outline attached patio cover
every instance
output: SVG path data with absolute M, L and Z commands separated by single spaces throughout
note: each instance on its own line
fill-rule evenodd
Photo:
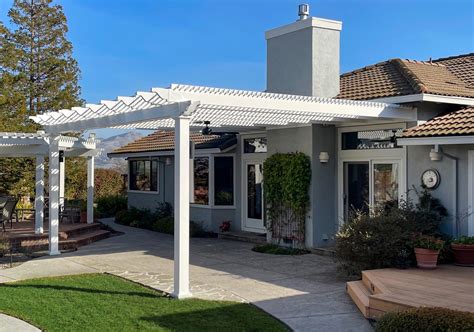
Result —
M 34 121 L 43 126 L 46 132 L 53 134 L 107 127 L 130 129 L 175 129 L 175 192 L 174 209 L 175 213 L 174 276 L 174 296 L 180 298 L 190 297 L 189 284 L 189 194 L 190 188 L 189 165 L 190 152 L 189 135 L 190 128 L 202 128 L 204 121 L 210 121 L 210 126 L 214 129 L 233 131 L 255 130 L 273 127 L 309 124 L 333 124 L 344 121 L 348 122 L 373 120 L 404 121 L 413 121 L 417 115 L 414 109 L 392 104 L 290 95 L 251 91 L 236 90 L 173 84 L 170 88 L 154 88 L 149 92 L 138 92 L 132 97 L 119 97 L 113 101 L 104 100 L 99 104 L 89 104 L 84 107 L 75 107 L 69 110 L 61 110 L 31 117 Z
M 35 190 L 35 234 L 43 234 L 44 206 L 44 171 L 45 167 L 44 158 L 49 156 L 49 251 L 50 255 L 55 255 L 59 254 L 59 212 L 60 207 L 64 202 L 64 182 L 65 168 L 64 157 L 71 157 L 78 156 L 88 158 L 87 185 L 87 223 L 93 223 L 93 215 L 94 175 L 94 158 L 100 151 L 96 149 L 97 140 L 92 135 L 87 139 L 58 135 L 53 135 L 47 134 L 43 131 L 39 131 L 35 133 L 22 133 L 0 132 L 0 157 L 36 157 Z

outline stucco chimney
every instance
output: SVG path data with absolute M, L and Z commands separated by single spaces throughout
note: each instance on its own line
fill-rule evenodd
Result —
M 309 5 L 299 5 L 299 20 L 293 23 L 267 31 L 265 35 L 267 42 L 267 92 L 303 95 L 322 97 L 335 97 L 339 92 L 340 58 L 340 33 L 343 22 L 306 16 L 309 14 Z

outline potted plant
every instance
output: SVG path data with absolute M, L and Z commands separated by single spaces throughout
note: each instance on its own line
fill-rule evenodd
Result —
M 230 229 L 231 225 L 231 221 L 223 221 L 221 225 L 219 227 L 220 231 L 223 232 L 228 232 Z
M 420 235 L 415 238 L 414 243 L 414 249 L 418 267 L 424 269 L 435 269 L 437 265 L 438 255 L 444 244 L 444 241 L 431 236 L 424 235 Z
M 451 246 L 453 253 L 456 265 L 467 266 L 474 266 L 474 236 L 462 236 L 452 241 Z

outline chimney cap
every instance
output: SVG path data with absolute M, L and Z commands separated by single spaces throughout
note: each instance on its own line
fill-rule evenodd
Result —
M 300 4 L 298 7 L 298 13 L 299 19 L 297 20 L 306 20 L 309 16 L 309 4 Z

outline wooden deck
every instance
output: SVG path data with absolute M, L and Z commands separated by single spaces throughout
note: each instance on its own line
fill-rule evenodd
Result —
M 347 289 L 348 293 L 366 318 L 376 319 L 387 312 L 399 311 L 414 307 L 441 307 L 463 311 L 474 312 L 474 267 L 462 267 L 451 265 L 441 265 L 435 270 L 424 270 L 415 268 L 406 270 L 394 269 L 384 269 L 363 271 L 362 281 L 347 282 Z
M 60 250 L 68 250 L 75 249 L 80 246 L 108 237 L 111 233 L 106 230 L 102 230 L 99 223 L 87 224 L 83 223 L 67 224 L 60 223 L 59 228 L 59 244 Z M 35 234 L 34 229 L 34 222 L 27 222 L 14 222 L 11 229 L 9 224 L 6 225 L 6 231 L 1 233 L 0 236 L 6 237 L 14 248 L 18 249 L 21 248 L 31 251 L 39 251 L 48 249 L 48 226 L 46 222 L 43 234 Z

